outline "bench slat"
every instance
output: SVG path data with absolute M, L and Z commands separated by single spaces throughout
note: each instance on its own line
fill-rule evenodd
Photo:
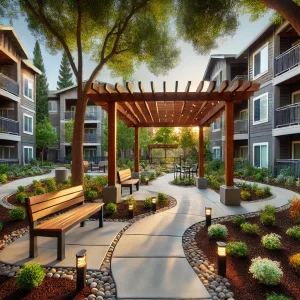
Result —
M 56 192 L 53 192 L 41 195 L 34 196 L 29 198 L 29 204 L 32 205 L 47 201 L 51 199 L 53 199 L 70 194 L 75 193 L 82 191 L 83 191 L 83 186 L 81 185 L 73 187 L 67 189 Z
M 55 206 L 50 207 L 43 210 L 41 210 L 33 214 L 32 215 L 32 220 L 33 222 L 41 218 L 49 215 L 62 210 L 79 203 L 84 201 L 84 196 L 80 196 L 80 197 L 75 198 L 72 200 L 59 204 Z

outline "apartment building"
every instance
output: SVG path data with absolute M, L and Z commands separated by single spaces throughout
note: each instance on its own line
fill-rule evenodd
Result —
M 35 114 L 36 102 L 35 95 L 36 75 L 42 73 L 37 68 L 33 66 L 29 59 L 29 55 L 12 27 L 0 25 L 0 163 L 7 163 L 28 164 L 31 159 L 35 157 Z
M 265 167 L 273 170 L 275 174 L 279 173 L 281 168 L 291 167 L 299 178 L 300 174 L 300 37 L 289 23 L 285 22 L 282 26 L 278 26 L 270 24 L 234 58 L 236 61 L 247 58 L 247 73 L 248 79 L 260 84 L 260 90 L 256 92 L 249 102 L 248 107 L 248 139 L 246 140 L 248 145 L 248 160 L 255 166 L 259 168 Z M 218 124 L 213 124 L 211 136 L 212 144 L 212 151 L 214 146 L 214 129 L 218 127 Z M 235 157 L 241 157 L 236 154 L 237 149 L 235 146 Z M 220 132 L 223 130 L 222 122 Z M 215 157 L 218 154 L 215 150 Z
M 77 85 L 56 91 L 49 91 L 48 98 L 48 108 L 51 122 L 54 130 L 58 133 L 59 139 L 59 144 L 55 147 L 48 149 L 48 154 L 47 159 L 50 161 L 59 161 L 72 160 L 71 155 L 72 151 L 70 143 L 65 140 L 65 126 L 67 122 L 75 117 L 77 98 Z M 84 153 L 84 160 L 97 162 L 103 155 L 102 148 L 103 124 L 106 112 L 100 107 L 90 102 L 87 105 L 84 127 L 84 131 L 85 131 L 83 147 Z

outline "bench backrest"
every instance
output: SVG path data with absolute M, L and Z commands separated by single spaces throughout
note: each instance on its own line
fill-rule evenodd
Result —
M 117 175 L 119 183 L 120 185 L 123 182 L 132 178 L 131 171 L 130 169 L 124 169 L 126 170 L 119 171 L 118 170 Z
M 103 166 L 107 166 L 108 164 L 108 162 L 106 161 L 100 161 L 98 166 L 100 167 Z
M 86 166 L 90 165 L 89 164 L 89 162 L 87 161 L 83 161 L 83 165 Z
M 63 190 L 30 197 L 26 199 L 26 204 L 27 208 L 28 218 L 31 223 L 39 219 L 44 217 L 75 205 L 84 202 L 84 197 L 83 186 L 79 185 L 74 187 Z

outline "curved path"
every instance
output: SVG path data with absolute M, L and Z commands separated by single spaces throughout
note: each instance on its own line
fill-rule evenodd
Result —
M 177 205 L 169 210 L 143 219 L 133 224 L 123 235 L 117 245 L 112 257 L 112 271 L 117 287 L 118 299 L 210 299 L 211 297 L 187 261 L 182 246 L 182 237 L 186 229 L 195 223 L 205 219 L 205 207 L 212 207 L 212 218 L 222 217 L 228 215 L 243 214 L 258 211 L 268 203 L 278 207 L 287 204 L 292 197 L 294 193 L 288 190 L 275 187 L 271 187 L 274 197 L 270 200 L 251 203 L 244 203 L 238 207 L 231 207 L 221 204 L 217 193 L 209 189 L 205 190 L 199 190 L 195 187 L 178 187 L 167 184 L 173 179 L 173 174 L 169 174 L 156 179 L 151 186 L 141 186 L 141 189 L 157 192 L 163 192 L 177 199 Z

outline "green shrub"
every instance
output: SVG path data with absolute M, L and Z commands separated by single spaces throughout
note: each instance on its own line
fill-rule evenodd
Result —
M 151 172 L 149 175 L 149 180 L 153 180 L 156 179 L 157 175 L 156 177 L 156 172 Z
M 3 223 L 0 222 L 0 231 L 2 231 L 3 227 Z
M 163 193 L 158 193 L 157 200 L 158 198 L 158 203 L 164 203 L 168 200 L 168 196 Z
M 263 197 L 265 194 L 264 188 L 257 188 L 256 192 L 254 193 L 259 197 Z
M 247 200 L 249 199 L 251 195 L 250 194 L 248 191 L 244 190 L 242 190 L 240 194 L 241 198 L 246 201 Z
M 49 178 L 42 180 L 43 185 L 46 187 L 48 192 L 53 192 L 57 190 L 56 183 L 55 179 L 53 178 Z
M 239 216 L 235 216 L 232 221 L 233 225 L 238 226 L 236 227 L 240 227 L 242 223 L 243 224 L 244 223 L 246 219 L 245 216 L 241 215 L 237 215 Z
M 147 209 L 152 207 L 152 198 L 151 197 L 147 197 L 144 201 L 143 204 L 145 209 L 146 208 Z
M 268 186 L 266 186 L 262 189 L 264 189 L 264 192 L 266 195 L 271 194 L 271 188 Z
M 281 236 L 279 235 L 274 233 L 270 233 L 262 237 L 261 241 L 264 247 L 269 250 L 277 250 L 281 248 L 281 240 L 280 242 Z
M 277 208 L 274 206 L 267 204 L 269 205 L 265 205 L 264 210 L 263 208 L 262 213 L 270 214 L 271 215 L 275 215 L 277 211 Z
M 16 194 L 16 199 L 19 203 L 23 204 L 25 203 L 25 199 L 29 196 L 25 193 L 23 192 L 19 192 L 21 193 Z
M 260 173 L 257 173 L 255 177 L 256 181 L 260 182 L 263 181 L 264 177 L 264 175 Z
M 259 226 L 258 228 L 257 224 L 253 224 L 246 222 L 242 224 L 241 223 L 241 227 L 242 231 L 248 234 L 253 235 L 258 235 L 259 233 Z
M 285 181 L 286 180 L 286 176 L 282 175 L 284 174 L 280 174 L 276 177 L 275 182 L 278 184 L 283 184 Z
M 135 207 L 136 205 L 136 199 L 134 198 L 135 197 L 130 195 L 126 197 L 126 204 L 127 206 L 132 205 Z
M 115 213 L 117 210 L 117 205 L 114 203 L 108 203 L 105 208 L 105 209 L 107 215 L 111 215 Z
M 298 226 L 294 226 L 290 228 L 286 231 L 286 234 L 292 237 L 293 238 L 300 240 L 300 225 L 296 225 Z
M 211 225 L 208 229 L 208 236 L 213 239 L 221 238 L 222 239 L 226 238 L 227 236 L 228 231 L 226 226 L 225 225 L 217 224 L 213 224 L 215 225 Z
M 97 199 L 98 195 L 96 191 L 90 190 L 88 190 L 84 192 L 85 200 L 93 202 L 93 201 Z
M 227 251 L 228 255 L 238 257 L 247 257 L 248 255 L 248 251 L 247 246 L 245 243 L 241 242 L 230 242 L 228 243 L 227 244 Z
M 294 172 L 292 168 L 285 168 L 280 170 L 280 175 L 284 176 L 285 177 L 293 177 L 295 176 Z
M 25 187 L 21 185 L 17 187 L 19 192 L 25 192 Z
M 256 191 L 258 188 L 258 184 L 254 183 L 256 184 L 253 184 L 251 188 L 252 190 L 252 192 L 256 193 Z
M 270 260 L 270 259 L 258 257 L 253 259 L 252 258 L 252 262 L 250 266 L 249 271 L 253 274 L 253 278 L 258 279 L 262 284 L 269 285 L 278 285 L 280 282 L 281 278 L 283 275 L 283 273 L 279 262 Z
M 26 216 L 25 211 L 22 207 L 18 207 L 16 208 L 15 208 L 9 211 L 9 216 L 10 220 L 24 220 Z
M 285 296 L 280 294 L 275 294 L 275 293 L 272 295 L 268 295 L 266 299 L 267 300 L 291 300 L 291 298 Z
M 287 177 L 287 178 L 284 184 L 285 186 L 285 187 L 289 188 L 293 186 L 295 181 L 295 178 L 291 176 Z
M 7 183 L 8 179 L 7 181 L 7 175 L 5 174 L 0 174 L 0 183 Z
M 260 217 L 260 220 L 263 225 L 268 226 L 273 226 L 275 223 L 275 216 L 271 214 L 266 213 L 262 213 Z
M 42 267 L 37 263 L 30 263 L 25 265 L 19 274 L 17 274 L 16 279 L 16 284 L 20 289 L 30 291 L 35 288 L 42 284 L 44 277 L 45 277 L 45 273 Z
M 37 195 L 41 195 L 46 193 L 46 192 L 45 188 L 41 187 L 36 187 L 35 190 L 34 194 Z

